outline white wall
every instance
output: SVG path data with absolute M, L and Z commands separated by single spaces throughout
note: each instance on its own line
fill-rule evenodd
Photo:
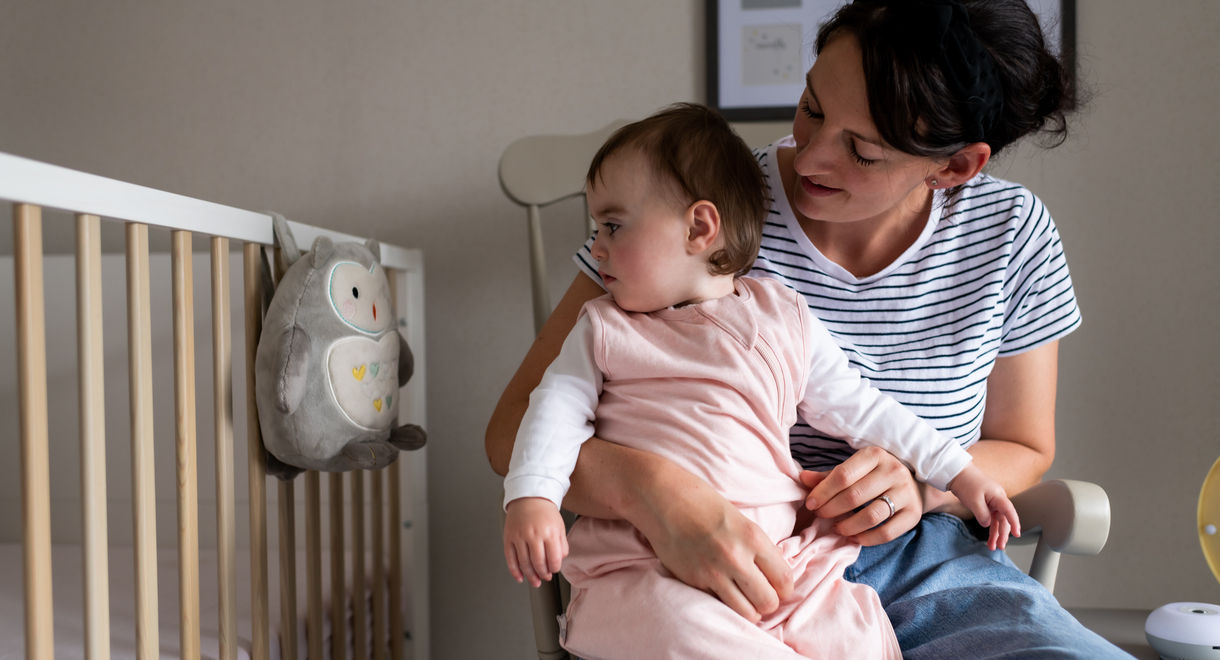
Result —
M 525 590 L 509 580 L 501 565 L 496 507 L 500 486 L 482 456 L 485 420 L 531 337 L 523 213 L 505 199 L 496 181 L 497 156 L 512 139 L 531 133 L 587 131 L 619 117 L 638 117 L 674 100 L 703 100 L 703 2 L 513 0 L 379 3 L 277 2 L 164 3 L 0 2 L 0 150 L 245 208 L 276 210 L 296 219 L 424 249 L 427 269 L 433 647 L 435 658 L 531 657 Z M 1099 559 L 1066 559 L 1058 593 L 1068 605 L 1152 607 L 1175 599 L 1220 602 L 1220 588 L 1203 563 L 1194 531 L 1194 501 L 1203 474 L 1220 453 L 1217 406 L 1220 281 L 1210 261 L 1220 244 L 1215 216 L 1220 138 L 1211 127 L 1220 92 L 1214 72 L 1220 64 L 1220 5 L 1210 0 L 1158 4 L 1128 0 L 1079 0 L 1081 71 L 1096 93 L 1068 145 L 1049 152 L 1021 148 L 994 170 L 1031 186 L 1057 217 L 1087 321 L 1062 347 L 1059 457 L 1052 475 L 1089 479 L 1108 488 L 1114 509 L 1112 540 Z M 570 226 L 551 237 L 556 288 L 572 275 L 564 254 L 581 238 Z

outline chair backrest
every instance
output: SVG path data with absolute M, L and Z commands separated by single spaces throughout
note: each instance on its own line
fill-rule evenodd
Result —
M 502 154 L 498 169 L 501 186 L 507 196 L 527 210 L 533 318 L 536 332 L 540 329 L 552 310 L 547 282 L 541 215 L 542 208 L 576 196 L 583 196 L 588 165 L 599 148 L 612 133 L 628 122 L 620 120 L 588 133 L 569 135 L 541 135 L 524 137 L 511 143 Z M 563 660 L 569 657 L 559 644 L 558 617 L 564 609 L 566 586 L 561 575 L 530 592 L 531 612 L 539 660 Z M 588 223 L 587 205 L 582 221 Z
M 570 135 L 541 135 L 524 137 L 513 142 L 504 150 L 499 163 L 499 177 L 502 188 L 508 197 L 527 209 L 530 253 L 532 297 L 535 331 L 539 331 L 551 311 L 542 238 L 541 208 L 584 193 L 585 177 L 589 164 L 597 150 L 614 131 L 628 122 L 619 120 L 590 133 Z M 583 221 L 588 222 L 587 206 Z

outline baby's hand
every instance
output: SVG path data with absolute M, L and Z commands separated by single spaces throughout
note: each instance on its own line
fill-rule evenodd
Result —
M 544 579 L 548 581 L 561 567 L 563 558 L 569 553 L 565 525 L 559 510 L 552 502 L 544 498 L 528 497 L 513 500 L 508 504 L 504 529 L 504 553 L 510 573 L 519 583 L 527 579 L 532 587 L 538 587 Z
M 990 528 L 988 547 L 992 550 L 1005 548 L 1009 535 L 1020 538 L 1020 523 L 1014 506 L 1001 486 L 971 462 L 949 484 L 949 488 L 974 515 L 979 524 Z

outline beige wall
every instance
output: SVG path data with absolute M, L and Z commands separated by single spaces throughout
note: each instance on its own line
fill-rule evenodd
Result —
M 0 150 L 250 209 L 273 209 L 305 222 L 342 228 L 425 250 L 427 264 L 433 649 L 435 658 L 530 657 L 525 590 L 510 581 L 501 565 L 496 507 L 500 487 L 483 459 L 482 425 L 530 339 L 523 213 L 504 199 L 496 180 L 496 160 L 507 143 L 528 133 L 588 131 L 618 117 L 637 117 L 673 100 L 703 100 L 703 2 L 508 0 L 492 3 L 470 0 L 347 3 L 313 2 L 111 3 L 0 2 Z M 1109 490 L 1115 515 L 1110 544 L 1098 559 L 1066 559 L 1058 593 L 1067 605 L 1155 606 L 1176 599 L 1220 602 L 1220 587 L 1206 570 L 1194 532 L 1194 503 L 1202 476 L 1219 454 L 1220 279 L 1212 262 L 1220 244 L 1217 214 L 1220 138 L 1212 127 L 1219 104 L 1220 5 L 1210 0 L 1151 3 L 1132 0 L 1079 0 L 1081 71 L 1095 93 L 1070 143 L 1052 152 L 1022 149 L 996 165 L 996 173 L 1028 183 L 1046 202 L 1059 222 L 1087 322 L 1062 345 L 1059 455 L 1053 474 L 1097 481 Z M 551 238 L 556 287 L 572 275 L 564 255 L 581 236 L 569 227 Z
M 1056 217 L 1068 254 L 1086 323 L 1062 343 L 1058 457 L 1051 476 L 1084 478 L 1100 483 L 1109 491 L 1114 518 L 1109 544 L 1098 561 L 1070 560 L 1058 588 L 1062 600 L 1070 604 L 1153 607 L 1164 602 L 1190 600 L 1220 603 L 1220 588 L 1202 560 L 1195 524 L 1199 484 L 1220 453 L 1219 377 L 1220 281 L 1214 258 L 1220 246 L 1220 189 L 1214 184 L 1220 169 L 1220 138 L 1213 115 L 1220 100 L 1220 45 L 1214 37 L 1220 25 L 1220 4 L 1209 1 L 1155 3 L 1084 0 L 1078 3 L 1080 70 L 1094 96 L 1068 144 L 1044 155 L 1029 149 L 997 171 L 1026 183 L 1042 197 Z

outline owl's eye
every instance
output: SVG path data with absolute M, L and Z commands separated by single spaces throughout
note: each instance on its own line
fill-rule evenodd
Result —
M 358 299 L 359 297 L 359 291 L 358 287 L 353 287 L 352 290 L 352 294 L 354 298 Z

